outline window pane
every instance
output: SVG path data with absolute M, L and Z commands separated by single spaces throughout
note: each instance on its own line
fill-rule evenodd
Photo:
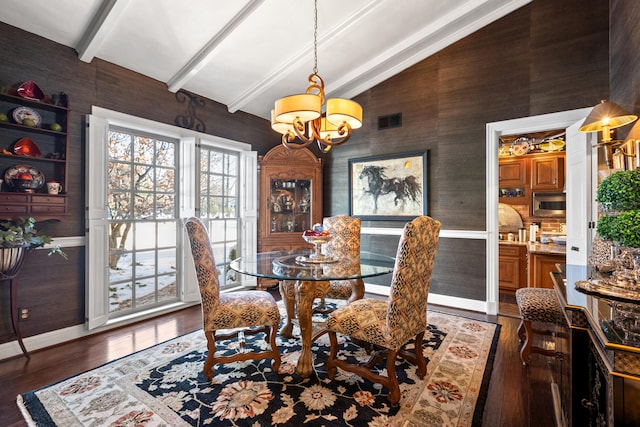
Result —
M 155 258 L 156 254 L 156 250 L 150 251 L 140 251 L 136 252 L 135 262 L 134 269 L 134 278 L 148 277 L 156 274 L 156 260 Z
M 225 221 L 210 221 L 209 230 L 210 242 L 223 242 L 225 239 Z
M 224 243 L 213 243 L 212 246 L 216 265 L 220 265 L 226 262 L 225 245 Z
M 136 307 L 142 307 L 148 305 L 154 304 L 156 301 L 156 286 L 155 288 L 156 281 L 155 277 L 145 278 L 147 279 L 136 280 L 135 297 L 135 303 Z
M 161 250 L 158 251 L 157 274 L 162 275 L 175 275 L 176 271 L 176 267 L 175 263 L 176 257 L 176 252 L 175 248 L 171 248 L 173 249 Z
M 139 163 L 154 164 L 155 144 L 155 140 L 150 138 L 142 137 L 134 137 L 134 162 Z
M 156 173 L 156 181 L 155 190 L 159 192 L 175 192 L 174 174 L 174 170 L 165 168 L 157 168 Z
M 209 217 L 212 218 L 222 218 L 223 212 L 223 199 L 220 197 L 210 197 L 209 200 Z
M 208 194 L 213 195 L 220 195 L 224 194 L 223 191 L 223 187 L 222 183 L 223 177 L 219 175 L 210 175 L 209 182 L 209 190 Z
M 158 247 L 174 247 L 177 245 L 176 238 L 176 233 L 177 221 L 167 221 L 163 222 L 157 222 L 158 232 Z
M 107 197 L 108 209 L 108 218 L 118 220 L 131 218 L 131 207 L 130 203 L 131 199 L 131 193 L 125 192 L 109 192 Z
M 108 190 L 128 190 L 131 185 L 131 168 L 129 164 L 117 162 L 110 162 L 108 165 L 107 177 L 108 181 Z
M 227 218 L 233 218 L 237 216 L 236 207 L 236 199 L 234 198 L 226 198 L 225 201 L 225 213 L 224 217 Z
M 223 173 L 223 154 L 218 152 L 211 151 L 210 153 L 209 164 L 209 172 L 212 173 L 216 173 L 220 174 Z
M 156 238 L 155 223 L 150 222 L 146 223 L 138 222 L 135 226 L 135 244 L 136 250 L 148 249 L 156 247 Z M 136 260 L 140 263 L 140 257 Z
M 131 161 L 131 143 L 132 139 L 130 134 L 117 132 L 110 132 L 110 135 L 107 148 L 108 152 L 109 158 L 114 159 L 125 161 Z
M 132 278 L 132 271 L 131 267 L 132 263 L 132 258 L 131 253 L 124 252 L 119 250 L 109 251 L 109 264 L 111 268 L 109 270 L 109 283 L 116 283 L 124 281 L 130 281 Z
M 175 217 L 175 202 L 174 195 L 170 194 L 158 194 L 156 198 L 156 218 L 160 219 L 173 218 Z
M 233 176 L 237 176 L 238 174 L 238 157 L 235 155 L 227 155 L 228 164 L 227 165 L 227 169 L 226 173 Z
M 229 241 L 237 241 L 238 239 L 238 221 L 236 220 L 228 220 L 226 221 L 225 222 L 226 236 L 226 240 Z
M 109 312 L 115 312 L 131 308 L 132 282 L 126 282 L 118 284 L 109 286 Z
M 134 168 L 134 179 L 135 189 L 144 191 L 145 190 L 149 191 L 154 189 L 154 168 L 150 166 L 145 166 L 139 165 Z
M 237 181 L 235 177 L 231 177 L 227 176 L 225 180 L 225 194 L 230 195 L 235 195 L 236 189 L 236 185 Z
M 134 202 L 134 210 L 136 219 L 145 219 L 153 217 L 153 203 L 154 197 L 152 193 L 137 193 Z
M 155 157 L 155 162 L 156 166 L 160 166 L 175 167 L 175 156 L 176 144 L 168 141 L 157 141 L 158 145 Z

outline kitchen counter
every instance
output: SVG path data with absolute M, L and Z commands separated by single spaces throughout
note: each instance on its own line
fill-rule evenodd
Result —
M 514 241 L 503 240 L 499 241 L 499 245 L 520 246 L 526 246 L 528 253 L 544 254 L 553 255 L 566 255 L 566 245 L 548 244 L 544 244 L 537 242 L 524 242 Z

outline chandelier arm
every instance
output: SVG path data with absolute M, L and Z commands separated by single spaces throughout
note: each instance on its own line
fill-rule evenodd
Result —
M 287 133 L 289 134 L 284 134 L 282 135 L 282 139 L 281 141 L 284 146 L 289 149 L 300 149 L 305 148 L 310 145 L 312 141 L 302 142 L 293 142 L 297 139 L 293 133 Z
M 351 127 L 348 123 L 344 123 L 339 126 L 337 130 L 338 134 L 343 138 L 322 138 L 320 134 L 321 120 L 317 119 L 310 123 L 310 127 L 312 136 L 311 140 L 316 140 L 319 148 L 324 152 L 328 152 L 331 147 L 338 146 L 343 144 L 349 140 L 352 131 Z M 323 149 L 326 145 L 327 149 Z
M 307 94 L 312 94 L 320 97 L 321 105 L 323 105 L 325 101 L 324 80 L 317 74 L 314 73 L 309 75 L 308 80 L 309 85 L 306 91 Z

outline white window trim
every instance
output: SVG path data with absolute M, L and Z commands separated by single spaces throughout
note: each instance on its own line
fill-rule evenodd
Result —
M 108 301 L 104 289 L 108 282 L 108 267 L 106 263 L 108 251 L 108 226 L 106 201 L 107 189 L 106 163 L 108 130 L 110 126 L 119 126 L 140 131 L 166 135 L 180 140 L 180 154 L 179 179 L 180 205 L 177 210 L 182 219 L 194 215 L 197 197 L 195 193 L 196 185 L 196 173 L 191 173 L 195 167 L 196 147 L 200 144 L 238 152 L 240 156 L 241 193 L 240 198 L 240 241 L 243 256 L 250 256 L 256 254 L 257 242 L 257 154 L 251 150 L 251 145 L 129 115 L 92 105 L 91 115 L 86 115 L 86 153 L 87 157 L 86 178 L 86 325 L 89 330 L 105 325 L 109 322 Z M 181 281 L 182 287 L 181 301 L 185 303 L 198 301 L 200 297 L 194 269 L 184 267 L 193 265 L 190 251 L 184 243 L 187 237 L 183 233 L 183 239 L 178 242 L 179 258 L 181 262 L 176 279 Z M 250 286 L 255 285 L 255 278 L 242 276 L 243 285 Z

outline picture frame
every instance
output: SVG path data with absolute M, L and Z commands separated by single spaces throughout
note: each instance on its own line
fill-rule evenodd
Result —
M 421 215 L 428 215 L 427 196 L 428 188 L 427 151 L 406 153 L 349 159 L 349 209 L 350 215 L 365 220 L 410 220 Z

